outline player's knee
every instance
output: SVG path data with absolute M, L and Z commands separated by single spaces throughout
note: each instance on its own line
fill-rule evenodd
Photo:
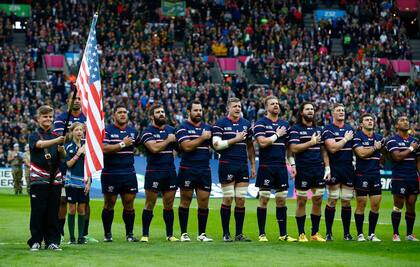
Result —
M 239 197 L 235 197 L 235 203 L 237 207 L 241 208 L 245 206 L 245 198 Z
M 341 191 L 341 199 L 345 201 L 349 201 L 349 203 L 354 196 L 354 190 L 352 189 L 346 188 L 342 188 Z
M 302 197 L 298 197 L 297 200 L 297 206 L 300 207 L 304 207 L 306 206 L 307 198 Z
M 318 207 L 320 207 L 322 204 L 322 196 L 313 196 L 312 199 L 313 206 Z
M 71 215 L 74 215 L 76 212 L 76 206 L 74 205 L 69 205 L 68 213 Z
M 248 187 L 246 186 L 237 186 L 235 189 L 235 197 L 238 198 L 245 198 L 247 195 L 248 191 Z
M 280 192 L 276 192 L 275 196 L 276 202 L 276 207 L 284 207 L 286 205 L 286 201 L 288 193 L 288 191 L 278 191 Z
M 327 191 L 329 200 L 334 200 L 336 202 L 337 198 L 338 200 L 340 196 L 340 189 L 338 188 L 331 188 L 333 189 L 328 189 Z
M 351 201 L 349 200 L 343 200 L 342 198 L 341 203 L 342 207 L 351 207 Z
M 222 190 L 223 198 L 233 198 L 235 195 L 235 190 L 234 185 L 229 185 L 222 187 Z
M 316 188 L 313 193 L 313 197 L 321 197 L 322 200 L 322 198 L 323 194 L 324 196 L 325 188 Z
M 335 207 L 337 202 L 337 199 L 328 199 L 328 206 L 331 207 Z
M 307 198 L 308 194 L 308 191 L 307 190 L 303 190 L 297 189 L 296 192 L 297 197 L 299 198 L 299 197 L 303 198 Z

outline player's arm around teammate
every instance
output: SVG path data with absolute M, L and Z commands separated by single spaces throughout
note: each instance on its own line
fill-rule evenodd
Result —
M 406 241 L 419 241 L 413 234 L 413 228 L 416 216 L 415 209 L 417 198 L 419 191 L 419 169 L 420 155 L 419 146 L 416 139 L 409 134 L 410 125 L 407 116 L 399 116 L 395 125 L 397 132 L 397 134 L 391 137 L 386 143 L 387 149 L 390 154 L 392 162 L 392 190 L 394 206 L 391 216 L 393 228 L 393 241 L 400 241 L 399 228 L 402 210 L 405 204 L 406 209 L 405 218 L 407 231 L 406 232 Z
M 153 216 L 153 212 L 158 196 L 158 192 L 162 192 L 163 208 L 163 217 L 166 227 L 166 239 L 171 242 L 180 240 L 173 235 L 173 227 L 174 217 L 173 206 L 175 195 L 177 189 L 176 174 L 174 162 L 174 144 L 176 140 L 174 128 L 166 124 L 166 117 L 164 108 L 161 106 L 153 106 L 149 112 L 149 117 L 151 121 L 151 125 L 145 129 L 140 140 L 146 148 L 147 154 L 147 163 L 144 188 L 146 196 L 145 205 L 142 215 L 143 236 L 140 241 L 145 242 L 149 242 L 149 229 Z
M 381 199 L 380 161 L 381 159 L 382 137 L 374 132 L 375 124 L 374 117 L 370 114 L 363 114 L 359 120 L 361 129 L 355 134 L 353 149 L 356 156 L 356 171 L 355 186 L 357 205 L 355 213 L 355 219 L 358 236 L 358 241 L 364 241 L 366 240 L 363 233 L 364 213 L 367 202 L 367 195 L 369 195 L 370 204 L 371 208 L 369 214 L 369 225 L 368 240 L 376 242 L 381 240 L 374 234 L 379 216 L 379 211 Z
M 239 99 L 235 98 L 230 98 L 227 103 L 228 109 L 228 116 L 219 120 L 212 128 L 213 136 L 213 147 L 220 153 L 219 166 L 219 180 L 221 184 L 223 195 L 223 200 L 220 211 L 221 215 L 223 231 L 223 238 L 225 242 L 232 242 L 233 240 L 230 235 L 229 226 L 231 211 L 231 206 L 234 198 L 236 203 L 235 212 L 236 231 L 235 240 L 239 241 L 247 242 L 252 241 L 243 234 L 243 224 L 245 216 L 245 198 L 248 191 L 249 177 L 248 164 L 248 160 L 251 159 L 251 178 L 255 173 L 255 152 L 252 140 L 252 130 L 249 122 L 241 117 L 241 103 Z

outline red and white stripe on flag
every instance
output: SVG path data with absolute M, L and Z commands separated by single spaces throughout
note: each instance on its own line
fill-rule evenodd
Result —
M 76 82 L 76 86 L 82 102 L 82 110 L 86 117 L 86 134 L 85 151 L 84 174 L 84 179 L 86 180 L 96 172 L 103 169 L 103 150 L 102 143 L 105 133 L 102 94 L 98 56 L 96 37 L 96 31 L 95 29 L 98 16 L 96 13 L 93 19 L 78 75 Z

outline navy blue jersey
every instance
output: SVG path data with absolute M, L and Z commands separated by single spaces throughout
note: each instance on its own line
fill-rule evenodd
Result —
M 36 147 L 36 143 L 40 140 L 49 140 L 54 139 L 58 137 L 58 135 L 50 130 L 45 131 L 39 127 L 37 130 L 29 135 L 30 161 L 30 172 L 31 184 L 48 184 L 52 180 L 53 184 L 61 184 L 62 176 L 58 169 L 59 162 L 60 162 L 58 150 L 58 145 L 54 145 L 46 149 L 51 156 L 50 161 L 53 169 L 51 170 L 45 157 L 45 153 L 44 149 Z M 55 176 L 50 180 L 50 172 Z
M 104 168 L 102 173 L 107 174 L 130 174 L 135 173 L 134 164 L 134 153 L 135 145 L 134 145 L 124 147 L 124 148 L 117 152 L 104 154 Z M 138 134 L 136 130 L 131 126 L 127 126 L 124 128 L 120 128 L 113 124 L 106 127 L 105 132 L 104 144 L 117 144 L 123 141 L 126 136 L 129 136 L 135 140 L 138 138 Z
M 54 125 L 54 132 L 60 135 L 62 134 L 64 130 L 65 124 L 67 118 L 68 112 L 63 112 L 65 113 L 62 113 L 55 118 Z M 68 123 L 68 128 L 75 122 L 85 123 L 86 122 L 86 118 L 84 114 L 83 113 L 79 113 L 81 114 L 77 117 L 70 115 L 69 124 Z
M 290 138 L 288 133 L 280 137 L 271 145 L 267 147 L 259 149 L 259 163 L 265 165 L 285 165 L 286 149 L 286 144 Z M 268 118 L 264 116 L 264 117 L 257 121 L 253 129 L 254 135 L 255 138 L 262 137 L 270 137 L 276 133 L 276 129 L 283 126 L 289 131 L 289 126 L 288 122 L 281 120 L 273 121 Z
M 84 154 L 82 154 L 71 168 L 67 168 L 64 185 L 67 187 L 84 188 L 84 180 L 83 182 L 84 174 Z M 73 141 L 72 141 L 65 145 L 66 155 L 65 163 L 69 161 L 76 155 L 79 148 L 75 142 Z
M 418 148 L 416 153 L 416 151 L 411 152 L 408 157 L 399 162 L 392 161 L 392 177 L 395 179 L 413 180 L 417 180 L 418 176 L 416 164 L 416 157 L 420 157 L 420 151 Z M 388 139 L 387 144 L 386 142 L 387 150 L 391 153 L 394 151 L 403 151 L 409 148 L 413 142 L 417 142 L 415 138 L 411 135 L 406 139 L 402 138 L 401 136 L 397 134 Z
M 236 134 L 240 132 L 246 131 L 247 133 L 245 140 L 243 140 L 223 150 L 219 151 L 220 155 L 220 161 L 223 161 L 227 163 L 232 162 L 238 162 L 242 164 L 245 163 L 246 165 L 248 161 L 247 156 L 247 141 L 252 139 L 252 131 L 250 122 L 246 119 L 240 118 L 236 121 L 231 120 L 227 117 L 219 119 L 216 123 L 212 128 L 213 137 L 219 137 L 223 140 L 228 140 L 236 137 Z
M 317 144 L 310 147 L 306 150 L 299 153 L 295 153 L 296 166 L 300 168 L 309 168 L 317 166 L 323 166 L 323 160 L 321 152 L 321 146 L 323 143 L 321 140 L 321 144 Z M 290 128 L 289 139 L 289 144 L 300 144 L 305 143 L 311 140 L 312 135 L 315 133 L 321 134 L 322 130 L 320 127 L 308 127 L 301 124 L 297 124 Z
M 174 163 L 174 157 L 173 152 L 174 154 L 175 147 L 174 143 L 170 143 L 165 149 L 158 153 L 151 153 L 146 146 L 147 156 L 147 170 L 166 170 L 175 168 Z M 175 134 L 175 129 L 172 127 L 167 125 L 162 129 L 152 126 L 154 125 L 149 125 L 144 131 L 141 137 L 140 142 L 144 144 L 150 141 L 162 142 L 167 138 L 169 134 Z
M 353 158 L 353 153 L 352 149 L 353 143 L 352 141 L 348 141 L 340 150 L 333 154 L 329 152 L 328 153 L 330 164 L 336 166 L 342 164 L 352 164 Z M 322 135 L 322 139 L 324 143 L 329 139 L 333 139 L 337 142 L 341 141 L 344 137 L 346 131 L 355 131 L 350 125 L 346 124 L 345 123 L 343 127 L 339 127 L 333 124 L 328 124 L 324 129 Z
M 361 176 L 380 176 L 380 150 L 376 150 L 370 157 L 364 159 L 359 157 L 356 154 L 356 175 Z M 353 139 L 353 148 L 362 147 L 374 147 L 374 141 L 382 141 L 382 136 L 375 133 L 370 137 L 366 135 L 360 130 L 355 134 L 355 137 Z
M 182 151 L 181 156 L 181 166 L 186 167 L 208 167 L 211 154 L 209 149 L 211 140 L 206 140 L 198 147 L 194 151 L 188 152 Z M 192 140 L 196 139 L 202 135 L 203 130 L 211 131 L 211 126 L 204 123 L 200 123 L 197 127 L 188 121 L 184 121 L 176 132 L 176 137 L 179 144 L 185 141 Z

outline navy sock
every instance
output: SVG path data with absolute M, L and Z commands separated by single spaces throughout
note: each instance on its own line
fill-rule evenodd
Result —
M 70 240 L 75 240 L 75 217 L 74 213 L 72 216 L 72 214 L 68 214 L 68 221 L 67 219 L 68 223 L 69 233 Z
M 312 231 L 312 235 L 314 235 L 319 232 L 319 226 L 321 217 L 322 216 L 318 215 L 311 214 Z
M 413 228 L 415 220 L 416 215 L 415 213 L 411 213 L 407 212 L 406 211 L 405 216 L 407 231 L 407 236 L 413 234 Z
M 123 220 L 125 224 L 126 231 L 126 235 L 128 235 L 133 234 L 133 230 L 135 218 L 135 210 L 126 210 L 124 209 L 122 214 Z
M 102 219 L 104 231 L 105 234 L 111 233 L 111 229 L 114 216 L 114 210 L 110 210 L 104 209 L 102 211 Z
M 79 239 L 83 237 L 84 235 L 85 226 L 86 218 L 85 220 L 86 216 L 84 215 L 78 215 L 78 237 Z
M 336 208 L 335 207 L 331 207 L 328 205 L 326 205 L 324 213 L 325 215 L 326 233 L 327 234 L 331 234 L 332 236 L 332 228 L 334 220 Z
M 143 227 L 142 232 L 143 236 L 149 236 L 149 230 L 150 226 L 153 216 L 153 212 L 154 211 L 150 210 L 143 209 L 142 216 L 142 225 Z
M 199 235 L 206 232 L 206 228 L 208 217 L 209 211 L 208 207 L 207 209 L 204 209 L 198 208 L 197 212 L 198 222 L 198 233 Z
M 235 206 L 234 213 L 236 228 L 236 236 L 237 236 L 243 233 L 243 227 L 245 215 L 245 207 L 242 208 L 236 207 Z
M 265 230 L 266 220 L 267 209 L 265 208 L 257 207 L 257 218 L 259 231 L 259 235 L 265 234 Z
M 276 217 L 278 224 L 279 228 L 280 236 L 284 236 L 287 235 L 287 207 L 277 207 L 276 210 Z
M 375 234 L 375 231 L 377 223 L 379 217 L 379 213 L 375 213 L 371 211 L 369 213 L 369 235 L 373 234 L 374 232 Z
M 298 228 L 299 235 L 301 234 L 305 234 L 305 229 L 304 231 L 305 225 L 306 215 L 304 215 L 299 217 L 297 216 L 296 215 L 296 220 Z
M 364 214 L 359 214 L 355 213 L 354 215 L 356 227 L 358 235 L 363 234 L 363 228 L 364 218 Z
M 344 235 L 348 235 L 350 232 L 351 214 L 351 208 L 350 206 L 348 207 L 342 207 L 341 210 L 341 219 L 342 219 Z
M 393 211 L 391 215 L 392 221 L 393 230 L 393 234 L 395 234 L 399 235 L 399 227 L 401 219 L 401 212 L 397 212 Z
M 188 220 L 189 214 L 189 208 L 187 208 L 179 207 L 178 209 L 179 225 L 180 223 L 181 234 L 186 233 L 187 233 Z
M 85 217 L 84 230 L 83 236 L 87 236 L 88 235 L 89 223 L 89 217 L 88 219 L 87 214 Z
M 173 230 L 174 218 L 174 214 L 173 209 L 168 210 L 164 209 L 163 212 L 163 217 L 165 222 L 166 228 L 166 236 L 168 237 L 173 236 Z
M 223 235 L 230 234 L 229 227 L 231 212 L 231 206 L 229 206 L 222 204 L 221 207 L 220 211 L 222 224 L 223 231 Z

